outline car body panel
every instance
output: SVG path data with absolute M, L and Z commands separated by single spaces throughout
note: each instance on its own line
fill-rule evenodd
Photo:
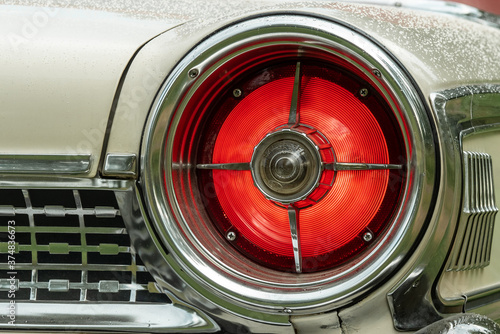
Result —
M 135 52 L 150 39 L 179 23 L 135 18 L 113 13 L 64 8 L 44 8 L 17 6 L 0 6 L 1 49 L 2 79 L 0 85 L 0 99 L 2 106 L 0 129 L 1 153 L 35 155 L 52 154 L 90 154 L 95 163 L 99 160 L 110 112 L 122 74 Z M 91 166 L 88 176 L 95 176 L 97 169 L 97 162 Z M 22 124 L 22 127 L 13 127 L 12 124 Z M 12 90 L 22 93 L 12 95 Z

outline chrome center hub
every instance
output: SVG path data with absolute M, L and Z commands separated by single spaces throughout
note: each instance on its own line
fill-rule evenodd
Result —
M 288 204 L 300 201 L 304 199 L 317 187 L 322 171 L 321 157 L 317 146 L 305 133 L 292 129 L 281 129 L 267 135 L 255 148 L 250 165 L 254 182 L 257 187 L 264 195 L 268 199 L 284 204 Z

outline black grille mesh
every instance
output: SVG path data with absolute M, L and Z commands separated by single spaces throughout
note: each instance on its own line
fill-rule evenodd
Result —
M 152 302 L 169 303 L 168 297 L 161 293 L 157 293 L 153 280 L 133 248 L 122 219 L 113 191 L 96 190 L 0 189 L 0 300 L 8 300 L 8 292 L 12 283 L 8 278 L 15 275 L 16 301 L 69 301 Z M 14 220 L 10 225 L 15 227 L 15 254 L 9 254 L 9 222 Z M 14 257 L 15 266 L 8 262 Z

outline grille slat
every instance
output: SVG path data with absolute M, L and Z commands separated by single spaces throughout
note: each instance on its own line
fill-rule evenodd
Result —
M 456 271 L 476 269 L 486 267 L 490 262 L 494 226 L 496 215 L 498 211 L 495 200 L 493 177 L 493 169 L 491 156 L 484 153 L 468 152 L 464 152 L 463 170 L 464 176 L 464 195 L 462 215 L 459 222 L 456 242 L 452 252 L 451 262 L 448 268 L 449 271 Z
M 113 191 L 97 190 L 34 190 L 22 189 L 7 190 L 1 189 L 0 194 L 0 256 L 7 258 L 8 253 L 8 220 L 16 221 L 15 231 L 16 237 L 16 291 L 23 292 L 16 295 L 16 301 L 81 301 L 138 302 L 137 297 L 140 291 L 140 302 L 155 302 L 170 303 L 167 297 L 150 288 L 153 280 L 131 246 L 130 241 L 114 196 Z M 0 299 L 7 299 L 4 292 L 11 287 L 6 280 L 10 269 L 7 260 L 0 262 Z M 146 275 L 147 279 L 138 280 L 138 274 Z

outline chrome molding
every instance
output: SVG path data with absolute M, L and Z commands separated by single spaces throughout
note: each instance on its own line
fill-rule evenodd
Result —
M 277 15 L 273 17 L 262 17 L 239 23 L 217 32 L 192 50 L 171 73 L 155 102 L 145 130 L 141 160 L 141 184 L 152 227 L 158 234 L 161 243 L 154 245 L 169 253 L 161 267 L 175 268 L 175 273 L 157 271 L 160 280 L 174 287 L 180 279 L 185 282 L 186 293 L 170 288 L 175 295 L 199 294 L 238 315 L 261 323 L 271 315 L 304 314 L 323 312 L 344 305 L 368 292 L 372 287 L 384 281 L 408 253 L 423 227 L 433 199 L 428 194 L 434 191 L 434 141 L 430 123 L 424 106 L 410 79 L 387 54 L 368 38 L 345 27 L 325 20 L 299 15 Z M 198 240 L 213 232 L 208 226 L 204 236 L 195 235 L 178 217 L 182 217 L 179 207 L 186 204 L 177 202 L 172 192 L 174 181 L 170 176 L 182 166 L 171 162 L 170 154 L 172 139 L 166 136 L 167 126 L 176 108 L 183 108 L 186 103 L 182 98 L 188 97 L 212 71 L 211 64 L 231 56 L 232 49 L 243 50 L 248 37 L 253 46 L 268 40 L 285 39 L 293 36 L 293 44 L 300 48 L 318 48 L 318 52 L 331 52 L 359 67 L 383 93 L 394 109 L 403 111 L 395 117 L 412 132 L 405 144 L 408 152 L 412 149 L 405 172 L 413 182 L 406 192 L 401 210 L 396 213 L 395 222 L 387 232 L 360 261 L 334 270 L 304 275 L 276 272 L 258 267 L 237 255 L 223 239 L 213 238 L 219 250 L 215 254 Z M 198 168 L 248 168 L 243 166 L 198 165 Z M 184 161 L 182 172 L 195 166 L 189 161 Z M 174 117 L 169 131 L 175 132 L 178 117 Z M 178 229 L 175 222 L 180 220 L 183 230 Z M 380 166 L 355 166 L 355 168 L 367 168 Z M 165 188 L 163 175 L 167 175 Z
M 15 174 L 85 174 L 90 171 L 91 163 L 91 155 L 66 155 L 62 154 L 58 155 L 13 155 L 0 155 L 0 173 Z
M 96 331 L 166 333 L 211 333 L 216 332 L 220 329 L 212 320 L 189 308 L 172 304 L 132 304 L 104 303 L 75 304 L 61 303 L 16 303 L 16 317 L 15 330 L 41 330 L 53 332 L 58 329 L 66 331 Z M 13 330 L 13 325 L 1 324 L 0 329 Z M 0 309 L 8 311 L 9 303 L 0 303 Z
M 0 189 L 4 188 L 11 189 L 46 189 L 50 188 L 59 189 L 93 189 L 124 190 L 129 189 L 133 184 L 134 180 L 107 179 L 99 178 L 78 178 L 74 177 L 48 176 L 43 177 L 31 175 L 23 176 L 7 176 L 0 177 Z
M 463 152 L 464 192 L 463 209 L 458 228 L 459 230 L 456 237 L 455 245 L 452 251 L 451 261 L 447 269 L 456 271 L 482 268 L 488 265 L 490 261 L 493 234 L 495 218 L 498 211 L 495 200 L 493 181 L 492 163 L 491 156 L 485 153 Z
M 447 260 L 448 252 L 452 245 L 462 209 L 462 190 L 463 174 L 462 170 L 463 160 L 462 140 L 466 136 L 476 133 L 500 130 L 500 115 L 498 111 L 500 104 L 500 85 L 485 84 L 486 85 L 466 86 L 431 94 L 430 101 L 436 121 L 441 154 L 440 187 L 432 220 L 422 243 L 425 247 L 416 254 L 412 263 L 412 268 L 394 287 L 388 294 L 388 300 L 392 312 L 395 327 L 400 330 L 417 330 L 439 320 L 449 313 L 459 313 L 466 309 L 466 303 L 474 299 L 480 304 L 482 299 L 490 303 L 492 293 L 463 297 L 459 300 L 450 301 L 444 300 L 434 288 L 436 282 L 440 279 L 440 275 Z
M 137 174 L 137 158 L 136 154 L 128 154 L 112 153 L 108 153 L 105 159 L 103 173 L 104 176 L 125 177 L 135 177 Z

